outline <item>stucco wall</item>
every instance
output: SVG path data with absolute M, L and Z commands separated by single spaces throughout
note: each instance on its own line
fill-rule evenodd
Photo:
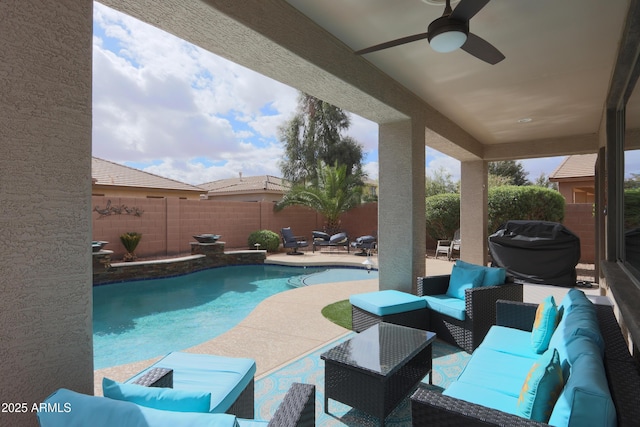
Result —
M 322 230 L 324 219 L 309 208 L 293 206 L 286 208 L 280 212 L 274 212 L 272 202 L 201 201 L 172 198 L 162 199 L 132 198 L 113 198 L 98 196 L 92 196 L 93 239 L 111 242 L 104 248 L 114 251 L 113 260 L 121 259 L 124 253 L 124 249 L 118 237 L 123 233 L 135 231 L 144 234 L 136 252 L 139 258 L 174 255 L 190 253 L 190 242 L 194 241 L 192 235 L 206 233 L 220 234 L 227 248 L 246 248 L 248 235 L 255 230 L 268 229 L 279 234 L 282 227 L 291 227 L 296 235 L 306 236 L 310 239 L 312 230 Z M 377 229 L 377 203 L 369 203 L 361 206 L 343 215 L 342 220 L 342 227 L 353 238 L 363 235 L 375 233 Z M 128 214 L 124 208 L 121 214 L 102 216 L 94 209 L 102 210 L 111 200 L 111 206 L 123 206 L 129 209 L 136 208 L 143 213 L 139 216 Z
M 3 0 L 0 4 L 0 79 L 3 85 L 0 94 L 0 247 L 0 403 L 26 402 L 30 413 L 0 413 L 0 426 L 37 426 L 36 416 L 30 409 L 58 388 L 63 387 L 86 393 L 93 392 L 91 254 L 86 249 L 90 243 L 91 229 L 90 215 L 91 169 L 92 0 L 59 0 L 52 2 L 37 0 Z

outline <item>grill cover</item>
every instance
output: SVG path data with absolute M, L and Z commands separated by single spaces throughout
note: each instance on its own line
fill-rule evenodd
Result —
M 576 286 L 576 266 L 580 259 L 580 241 L 578 236 L 559 223 L 543 221 L 519 221 L 513 220 L 505 223 L 493 234 L 489 238 L 489 250 L 494 265 L 505 268 L 509 274 L 519 281 L 528 283 L 547 284 L 562 286 Z

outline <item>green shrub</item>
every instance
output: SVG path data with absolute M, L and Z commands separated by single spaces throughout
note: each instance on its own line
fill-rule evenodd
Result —
M 126 232 L 121 235 L 120 239 L 124 247 L 125 247 L 126 253 L 124 256 L 124 261 L 132 261 L 136 259 L 135 251 L 141 239 L 142 235 L 141 233 L 133 232 Z
M 272 231 L 268 230 L 260 230 L 251 233 L 248 238 L 248 244 L 250 248 L 254 248 L 255 243 L 261 244 L 259 249 L 263 250 L 267 250 L 269 252 L 277 252 L 279 248 L 280 243 L 280 239 L 279 235 Z
M 425 198 L 426 206 L 426 231 L 434 240 L 445 239 L 451 239 L 458 228 L 460 228 L 460 195 L 456 193 L 448 193 L 444 194 L 439 194 Z
M 565 210 L 565 201 L 561 194 L 554 190 L 537 186 L 502 186 L 489 189 L 488 198 L 488 230 L 490 234 L 494 232 L 504 223 L 509 220 L 536 220 L 556 222 L 563 222 Z

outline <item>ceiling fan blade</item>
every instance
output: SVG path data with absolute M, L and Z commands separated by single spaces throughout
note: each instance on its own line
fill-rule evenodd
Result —
M 461 47 L 461 49 L 474 56 L 490 64 L 494 65 L 506 58 L 498 49 L 485 40 L 474 34 L 469 33 L 466 42 Z
M 413 35 L 390 41 L 373 46 L 360 50 L 356 51 L 355 54 L 360 55 L 377 51 L 400 45 L 428 38 L 428 33 L 422 33 Z
M 490 0 L 460 0 L 462 1 L 458 4 L 449 17 L 452 19 L 462 21 L 468 21 L 480 11 Z

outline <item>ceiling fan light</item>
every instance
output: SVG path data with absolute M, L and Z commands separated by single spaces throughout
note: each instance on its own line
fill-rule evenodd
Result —
M 433 50 L 437 52 L 444 53 L 451 52 L 455 50 L 460 48 L 466 42 L 467 38 L 467 33 L 460 31 L 448 31 L 436 35 L 430 39 L 429 43 Z

